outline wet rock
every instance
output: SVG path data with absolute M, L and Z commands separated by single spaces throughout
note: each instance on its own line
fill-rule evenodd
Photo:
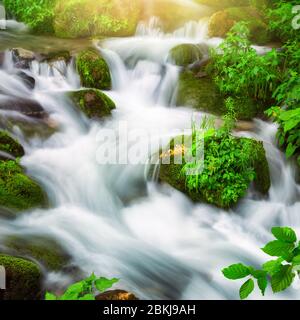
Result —
M 76 60 L 77 69 L 79 74 L 82 86 L 89 88 L 94 88 L 98 89 L 107 90 L 111 88 L 111 78 L 109 69 L 108 65 L 104 59 L 99 52 L 93 49 L 89 49 L 81 52 L 78 56 Z
M 1 68 L 3 64 L 5 59 L 5 52 L 0 52 L 0 66 Z
M 25 153 L 24 149 L 20 143 L 9 135 L 7 132 L 0 130 L 0 160 L 6 160 L 11 159 L 11 156 L 14 158 L 18 158 L 23 157 Z M 5 153 L 6 154 L 10 155 L 10 157 L 5 157 Z
M 122 301 L 128 300 L 126 301 L 135 300 L 139 300 L 134 294 L 123 290 L 112 290 L 99 294 L 100 295 L 96 296 L 96 300 L 108 301 L 115 300 L 113 301 L 124 300 Z
M 10 251 L 9 253 L 27 258 L 33 259 L 37 261 L 41 264 L 47 269 L 53 271 L 60 271 L 69 266 L 71 257 L 70 256 L 59 243 L 49 237 L 44 236 L 40 235 L 25 235 L 27 236 L 19 235 L 14 236 L 10 236 L 4 240 L 4 244 Z
M 199 46 L 192 44 L 182 44 L 177 46 L 172 49 L 171 50 L 169 54 L 169 60 L 173 63 L 179 66 L 185 67 L 194 63 L 201 60 L 203 57 L 203 55 Z
M 70 52 L 65 50 L 65 51 L 50 52 L 50 53 L 41 56 L 40 62 L 46 62 L 50 64 L 59 61 L 63 61 L 67 64 L 71 61 L 72 57 L 70 53 Z
M 41 271 L 38 266 L 34 263 L 28 260 L 10 256 L 6 255 L 0 254 L 0 265 L 5 267 L 6 273 L 6 290 L 0 290 L 0 300 L 37 300 L 41 298 L 42 286 L 42 276 Z
M 4 207 L 19 212 L 39 207 L 45 206 L 47 201 L 46 196 L 39 184 L 25 174 L 24 170 L 17 161 L 10 160 L 6 161 L 1 160 L 0 163 L 0 207 Z
M 44 119 L 48 117 L 48 115 L 43 108 L 37 101 L 30 99 L 21 98 L 13 97 L 6 97 L 8 98 L 4 100 L 0 100 L 0 110 L 15 111 L 20 113 L 28 117 L 30 117 L 40 119 Z
M 17 73 L 17 75 L 23 82 L 27 87 L 28 88 L 32 90 L 35 88 L 35 80 L 34 78 L 30 76 L 26 73 L 22 71 L 21 71 Z
M 11 50 L 12 52 L 12 56 L 14 64 L 15 67 L 21 69 L 29 69 L 30 65 L 30 64 L 34 59 L 35 61 L 35 53 L 31 51 L 23 49 L 24 48 L 15 48 Z
M 111 115 L 112 110 L 116 108 L 114 102 L 105 94 L 99 90 L 95 89 L 85 89 L 83 90 L 77 91 L 69 93 L 72 100 L 76 105 L 87 117 L 92 118 L 102 118 Z

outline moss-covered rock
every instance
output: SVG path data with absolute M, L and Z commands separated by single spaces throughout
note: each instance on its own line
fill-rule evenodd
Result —
M 197 110 L 207 112 L 219 116 L 226 114 L 225 99 L 210 76 L 205 72 L 201 71 L 198 73 L 188 70 L 184 70 L 180 75 L 177 90 L 177 95 L 176 106 L 188 106 L 196 109 Z M 235 115 L 238 120 L 251 120 L 261 114 L 263 108 L 255 101 L 248 97 L 241 97 L 234 100 Z
M 82 86 L 89 88 L 93 88 L 106 90 L 111 88 L 111 78 L 109 69 L 108 65 L 104 59 L 99 52 L 93 49 L 89 49 L 81 52 L 78 56 L 76 62 L 77 68 L 81 81 Z
M 185 67 L 202 59 L 203 55 L 199 46 L 192 44 L 182 44 L 177 46 L 170 50 L 169 57 L 169 61 L 179 66 Z
M 54 240 L 48 237 L 42 236 L 32 235 L 34 236 L 10 236 L 4 240 L 4 245 L 15 255 L 21 256 L 27 258 L 31 258 L 36 260 L 49 270 L 59 271 L 66 267 L 70 261 L 70 255 L 63 249 L 61 245 Z
M 134 34 L 140 16 L 141 2 L 138 0 L 113 0 L 109 1 L 105 0 L 100 0 L 96 1 L 92 0 L 66 0 L 62 1 L 58 1 L 54 11 L 54 24 L 55 34 L 60 37 L 67 38 L 74 38 L 94 36 L 129 36 Z
M 31 261 L 19 258 L 0 254 L 0 265 L 5 267 L 6 275 L 6 290 L 0 290 L 0 300 L 36 300 L 41 298 L 41 285 L 42 277 L 41 272 L 38 266 Z
M 250 32 L 250 38 L 254 43 L 261 44 L 265 44 L 271 40 L 271 35 L 268 29 L 267 23 L 265 22 L 263 17 L 257 9 L 253 7 L 233 7 L 214 13 L 209 20 L 209 37 L 225 37 L 226 35 L 236 22 L 242 21 L 247 22 Z
M 221 94 L 212 79 L 207 75 L 199 77 L 191 71 L 184 71 L 180 74 L 179 81 L 177 91 L 177 99 L 176 104 L 179 106 L 189 106 L 199 110 L 219 115 L 225 113 L 224 100 Z
M 14 209 L 19 211 L 26 210 L 44 205 L 46 201 L 45 196 L 40 186 L 34 181 L 30 178 L 24 174 L 22 167 L 15 161 L 10 160 L 8 161 L 0 161 L 0 206 L 2 206 L 10 209 Z
M 238 180 L 227 179 L 225 176 L 231 172 L 224 172 L 222 166 L 218 166 L 219 159 L 216 155 L 211 153 L 211 150 L 216 150 L 216 146 L 220 146 L 220 138 L 211 138 L 205 140 L 204 151 L 204 169 L 200 175 L 205 175 L 206 179 L 210 179 L 209 188 L 192 189 L 188 188 L 186 181 L 186 177 L 183 169 L 186 164 L 183 157 L 183 163 L 179 164 L 178 162 L 174 161 L 175 157 L 179 155 L 184 157 L 187 151 L 186 145 L 187 141 L 182 139 L 180 143 L 178 139 L 171 141 L 169 149 L 163 150 L 160 154 L 160 168 L 159 177 L 160 181 L 168 184 L 185 194 L 196 202 L 205 202 L 226 209 L 236 205 L 241 198 L 245 195 L 246 189 L 242 190 L 247 182 L 249 188 L 251 181 L 246 179 L 242 182 Z M 240 172 L 243 178 L 244 164 L 239 166 L 237 159 L 234 159 L 235 155 L 233 148 L 249 155 L 248 159 L 247 167 L 252 168 L 255 173 L 254 185 L 257 191 L 264 195 L 268 193 L 271 184 L 270 177 L 269 166 L 267 161 L 265 151 L 262 142 L 246 138 L 232 138 L 230 145 L 226 147 L 231 155 L 226 161 L 232 161 L 231 169 L 236 174 Z M 214 148 L 210 148 L 209 144 L 214 144 Z M 230 195 L 231 191 L 235 193 L 235 196 Z M 165 158 L 171 161 L 166 163 Z
M 59 61 L 64 61 L 65 63 L 69 63 L 72 57 L 69 51 L 65 50 L 61 50 L 63 51 L 57 51 L 51 52 L 47 54 L 42 55 L 42 57 L 41 61 L 44 62 L 51 63 Z
M 10 158 L 4 155 L 7 154 L 17 158 L 24 156 L 25 152 L 22 146 L 18 141 L 13 138 L 5 131 L 0 130 L 0 155 L 0 159 L 6 159 Z M 1 153 L 2 151 L 4 154 Z
M 114 102 L 104 93 L 97 89 L 85 89 L 69 93 L 71 98 L 77 107 L 89 118 L 102 118 L 111 115 L 112 110 L 116 108 Z

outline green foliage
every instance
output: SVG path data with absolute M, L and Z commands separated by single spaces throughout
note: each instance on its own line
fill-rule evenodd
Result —
M 113 285 L 119 281 L 119 279 L 113 278 L 114 279 L 109 279 L 102 277 L 98 278 L 93 274 L 87 278 L 68 287 L 62 296 L 57 296 L 51 293 L 47 292 L 45 296 L 45 300 L 95 300 L 95 296 L 97 295 L 97 291 L 101 293 L 107 291 L 105 290 L 110 289 Z
M 186 152 L 185 157 L 186 160 L 182 172 L 186 180 L 186 187 L 189 193 L 197 192 L 209 203 L 216 204 L 221 207 L 227 208 L 237 203 L 239 199 L 245 195 L 249 187 L 249 184 L 257 178 L 255 164 L 259 157 L 256 142 L 245 138 L 237 138 L 231 135 L 230 131 L 235 121 L 231 119 L 233 115 L 230 110 L 225 118 L 225 124 L 221 129 L 217 130 L 210 126 L 203 129 L 203 125 L 198 130 L 193 124 L 192 143 L 191 148 Z M 204 157 L 199 157 L 201 150 L 204 150 Z M 230 108 L 230 101 L 227 103 Z M 195 159 L 190 162 L 189 159 Z
M 0 151 L 2 151 L 11 155 L 18 158 L 24 156 L 25 153 L 23 148 L 18 141 L 14 139 L 5 131 L 0 130 Z
M 280 61 L 277 51 L 273 50 L 266 54 L 261 56 L 256 53 L 248 39 L 249 35 L 249 30 L 246 23 L 242 22 L 236 24 L 227 35 L 227 37 L 217 50 L 212 51 L 212 64 L 214 79 L 223 94 L 236 98 L 246 96 L 250 97 L 256 100 L 260 100 L 267 101 L 272 96 L 272 92 L 278 81 L 278 68 Z
M 6 9 L 10 14 L 15 16 L 17 20 L 21 21 L 28 25 L 33 31 L 40 33 L 53 33 L 53 27 L 54 9 L 56 0 L 4 0 L 4 2 Z
M 290 287 L 296 275 L 300 273 L 297 267 L 300 265 L 300 245 L 297 241 L 297 238 L 294 230 L 288 227 L 273 227 L 271 233 L 275 236 L 276 240 L 270 242 L 262 249 L 267 255 L 278 257 L 276 260 L 270 260 L 263 264 L 261 269 L 257 270 L 250 266 L 246 266 L 240 263 L 232 265 L 222 270 L 223 275 L 228 279 L 233 280 L 241 279 L 246 277 L 250 277 L 242 286 L 240 290 L 240 299 L 246 299 L 254 289 L 254 280 L 257 280 L 257 284 L 263 296 L 264 294 L 269 282 L 270 282 L 273 293 L 275 293 L 283 291 Z

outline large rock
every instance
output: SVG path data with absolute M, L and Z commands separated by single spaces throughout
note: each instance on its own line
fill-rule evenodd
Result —
M 169 55 L 169 61 L 175 64 L 175 65 L 185 67 L 194 63 L 202 59 L 203 55 L 199 46 L 192 44 L 181 44 L 171 49 Z
M 177 91 L 177 100 L 176 104 L 179 106 L 187 106 L 192 107 L 198 110 L 207 112 L 219 115 L 225 113 L 224 100 L 221 94 L 213 81 L 210 77 L 205 74 L 199 78 L 194 72 L 190 71 L 184 71 L 180 74 L 179 81 Z
M 40 186 L 34 181 L 30 178 L 24 174 L 22 167 L 15 161 L 10 160 L 8 161 L 0 161 L 0 206 L 18 211 L 28 210 L 36 207 L 43 206 L 46 202 L 46 198 L 44 193 Z
M 70 93 L 71 98 L 77 107 L 89 118 L 98 118 L 100 119 L 107 116 L 111 115 L 111 111 L 116 108 L 114 102 L 104 93 L 97 89 L 83 89 L 85 90 L 75 91 Z
M 109 1 L 105 0 L 65 0 L 63 1 L 58 1 L 54 13 L 54 24 L 55 34 L 60 37 L 67 38 L 73 38 L 95 36 L 129 36 L 134 34 L 140 14 L 140 0 L 113 0 Z
M 271 35 L 268 30 L 268 26 L 263 17 L 257 9 L 253 7 L 233 7 L 214 13 L 209 20 L 209 37 L 226 37 L 226 35 L 230 30 L 236 22 L 242 21 L 247 22 L 250 32 L 250 38 L 254 43 L 261 44 L 265 44 L 271 40 Z
M 48 115 L 44 109 L 37 101 L 30 99 L 21 98 L 13 97 L 8 97 L 5 99 L 1 99 L 0 102 L 0 110 L 15 111 L 20 113 L 28 117 L 30 117 L 40 119 L 44 119 L 48 117 Z
M 13 138 L 5 131 L 0 130 L 0 159 L 3 160 L 7 159 L 11 159 L 10 155 L 11 156 L 15 158 L 18 158 L 24 156 L 25 152 L 24 153 L 24 149 L 22 146 L 18 141 Z M 5 155 L 6 153 L 8 156 L 7 158 Z
M 35 61 L 35 56 L 34 52 L 20 48 L 15 48 L 11 50 L 12 54 L 12 57 L 14 64 L 15 67 L 21 69 L 29 69 L 30 65 L 30 64 L 34 59 Z
M 93 49 L 89 49 L 81 52 L 78 56 L 76 62 L 77 68 L 81 81 L 82 86 L 89 88 L 106 89 L 111 89 L 111 78 L 109 68 L 106 62 L 99 52 Z
M 25 236 L 10 236 L 4 240 L 4 244 L 10 252 L 16 255 L 36 260 L 46 268 L 46 269 L 54 271 L 60 271 L 66 267 L 67 267 L 70 261 L 70 256 L 64 249 L 61 245 L 54 240 L 48 237 L 36 235 L 31 236 L 27 235 Z
M 204 146 L 204 170 L 198 175 L 201 185 L 192 188 L 186 182 L 186 177 L 183 170 L 185 163 L 181 164 L 177 164 L 174 160 L 174 156 L 178 155 L 182 156 L 186 155 L 187 149 L 180 143 L 174 142 L 174 139 L 170 144 L 170 149 L 164 150 L 160 153 L 160 170 L 159 177 L 160 181 L 168 184 L 187 195 L 195 202 L 205 202 L 226 209 L 236 205 L 245 194 L 252 180 L 243 178 L 243 174 L 247 167 L 252 167 L 255 173 L 254 184 L 257 191 L 264 195 L 268 193 L 271 184 L 269 168 L 264 148 L 262 142 L 245 138 L 233 138 L 232 142 L 227 146 L 222 145 L 222 137 L 215 137 L 206 138 Z M 219 165 L 219 154 L 225 156 L 229 164 L 231 163 L 230 167 L 225 170 L 224 167 Z M 234 151 L 241 150 L 248 157 L 245 163 L 241 164 Z M 241 173 L 240 179 L 233 180 L 229 178 L 232 174 L 236 174 Z M 166 158 L 172 160 L 166 164 Z
M 32 262 L 28 260 L 0 254 L 0 265 L 5 267 L 6 275 L 6 290 L 0 290 L 0 300 L 37 300 L 41 298 L 42 277 L 41 272 L 38 266 Z
M 138 300 L 138 298 L 132 293 L 122 290 L 110 290 L 96 296 L 96 300 L 101 301 L 125 301 Z

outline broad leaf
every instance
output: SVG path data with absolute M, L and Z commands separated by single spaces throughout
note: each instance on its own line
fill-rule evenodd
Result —
M 294 143 L 289 143 L 286 149 L 286 157 L 289 158 L 293 156 L 298 147 L 299 146 L 292 144 Z
M 113 285 L 119 281 L 120 280 L 116 278 L 110 279 L 106 279 L 108 278 L 101 277 L 95 281 L 95 285 L 97 289 L 101 292 L 105 292 L 106 290 L 111 288 Z
M 269 261 L 264 264 L 263 265 L 263 270 L 265 271 L 272 276 L 273 275 L 280 271 L 282 265 L 283 259 L 279 258 L 280 259 L 274 260 Z
M 292 260 L 292 262 L 293 266 L 300 266 L 300 255 L 295 256 Z
M 243 301 L 245 299 L 253 292 L 254 288 L 254 281 L 251 279 L 247 280 L 241 287 L 240 290 L 239 294 L 240 292 L 240 297 Z
M 268 276 L 263 276 L 265 277 L 262 277 L 258 279 L 257 278 L 257 283 L 260 290 L 263 296 L 265 295 L 265 292 L 268 284 L 267 277 Z
M 266 271 L 262 270 L 258 270 L 252 269 L 254 270 L 249 269 L 251 270 L 251 274 L 254 278 L 258 279 L 264 277 L 266 277 L 267 273 Z
M 85 288 L 85 282 L 83 281 L 76 283 L 70 286 L 66 291 L 61 297 L 61 300 L 78 300 L 79 296 L 84 292 Z
M 273 292 L 276 293 L 284 290 L 288 288 L 292 283 L 295 276 L 295 275 L 292 271 L 292 266 L 288 265 L 285 265 L 281 267 L 280 271 L 273 275 L 271 279 L 271 284 Z
M 223 275 L 227 278 L 233 280 L 241 279 L 249 275 L 250 275 L 250 269 L 246 266 L 240 263 L 238 264 L 234 264 L 222 270 Z
M 263 248 L 262 249 L 265 253 L 271 256 L 282 257 L 280 256 L 285 256 L 291 253 L 291 252 L 294 248 L 294 244 L 290 243 L 287 243 L 280 240 L 277 240 L 270 242 Z
M 47 292 L 45 296 L 45 300 L 57 300 L 57 298 L 54 294 Z
M 293 243 L 297 241 L 296 232 L 295 234 L 294 230 L 288 227 L 273 227 L 272 229 L 272 233 L 275 237 L 277 239 L 286 242 Z
M 82 297 L 77 300 L 95 300 L 95 296 L 92 294 L 87 294 Z

